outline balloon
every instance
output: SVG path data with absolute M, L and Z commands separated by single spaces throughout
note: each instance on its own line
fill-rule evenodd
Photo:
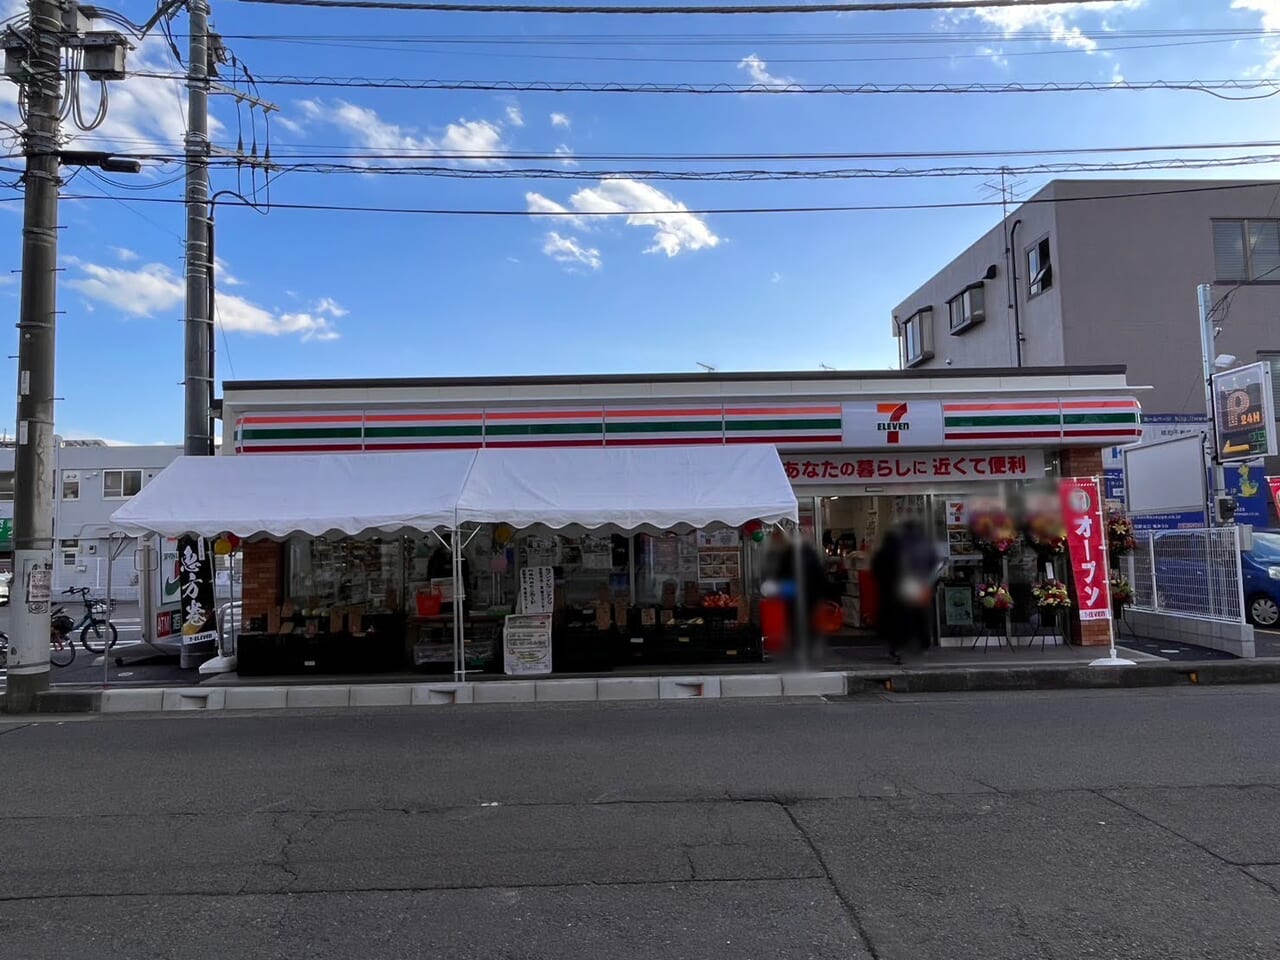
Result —
M 213 549 L 216 556 L 226 556 L 232 553 L 233 549 L 231 542 L 225 537 L 220 537 L 214 542 Z
M 243 541 L 238 535 L 227 533 L 225 538 L 229 543 L 232 550 L 233 551 L 239 548 Z
M 757 529 L 752 534 L 752 538 L 754 542 L 759 543 L 765 539 L 765 534 L 763 529 Z
M 494 540 L 500 545 L 505 545 L 512 539 L 514 532 L 511 526 L 504 523 L 497 526 L 494 533 Z

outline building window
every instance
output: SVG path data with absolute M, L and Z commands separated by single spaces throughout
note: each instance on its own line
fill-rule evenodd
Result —
M 78 560 L 78 556 L 79 544 L 77 539 L 64 539 L 60 541 L 60 554 L 63 567 L 76 567 Z
M 1050 242 L 1048 237 L 1042 239 L 1027 251 L 1028 297 L 1034 297 L 1050 289 L 1053 285 L 1053 274 L 1050 255 Z
M 932 342 L 932 306 L 918 311 L 900 325 L 900 348 L 903 367 L 915 366 L 933 357 Z
M 78 500 L 80 495 L 80 477 L 78 472 L 70 471 L 63 471 L 62 478 L 62 486 L 61 499 L 71 501 Z
M 985 291 L 983 283 L 974 283 L 948 301 L 949 321 L 949 329 L 952 334 L 958 334 L 985 320 Z
M 1215 279 L 1220 282 L 1241 283 L 1280 283 L 1280 220 L 1213 220 L 1213 235 L 1215 266 Z
M 103 499 L 126 499 L 136 495 L 140 491 L 142 483 L 142 471 L 138 469 L 130 470 L 103 470 Z
M 1272 387 L 1278 421 L 1280 421 L 1280 352 L 1272 351 L 1258 351 L 1257 356 L 1258 361 L 1266 362 L 1270 365 L 1272 376 Z
M 0 501 L 7 502 L 12 502 L 14 499 L 14 474 L 11 472 L 0 473 Z

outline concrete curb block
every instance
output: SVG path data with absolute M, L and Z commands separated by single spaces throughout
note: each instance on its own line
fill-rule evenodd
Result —
M 659 699 L 667 699 L 719 698 L 721 694 L 721 678 L 716 676 L 702 676 L 700 677 L 672 677 L 659 679 Z
M 473 703 L 505 703 L 534 702 L 536 692 L 536 682 L 531 680 L 524 681 L 498 681 L 472 684 Z
M 783 678 L 779 675 L 737 675 L 720 677 L 720 697 L 725 698 L 758 697 L 781 697 L 783 693 Z
M 655 678 L 636 677 L 632 678 L 615 677 L 617 678 L 600 678 L 597 682 L 597 698 L 601 701 L 630 700 L 659 700 L 659 680 Z
M 349 703 L 353 707 L 384 706 L 411 706 L 414 687 L 409 684 L 388 684 L 386 685 L 360 685 L 351 687 Z
M 782 675 L 783 696 L 844 696 L 847 688 L 847 678 L 845 674 L 837 673 L 813 673 L 807 674 Z
M 1280 684 L 1280 664 L 1243 661 L 1212 661 L 1201 663 L 1184 662 L 1148 663 L 1116 667 L 1062 666 L 956 669 L 928 671 L 888 670 L 882 672 L 856 671 L 848 674 L 847 695 L 885 692 L 914 693 L 1136 688 L 1188 685 L 1253 684 Z
M 101 698 L 101 711 L 105 713 L 126 712 L 144 712 L 159 711 L 163 709 L 165 689 L 117 689 L 104 691 Z
M 211 688 L 194 687 L 166 689 L 163 692 L 162 711 L 219 710 L 224 708 L 227 690 L 220 688 Z
M 589 702 L 598 700 L 597 680 L 592 679 L 566 679 L 564 680 L 540 680 L 535 682 L 535 701 Z
M 474 702 L 472 685 L 468 683 L 458 683 L 454 684 L 445 683 L 441 684 L 419 684 L 413 686 L 411 696 L 411 704 L 416 706 L 466 704 Z
M 351 690 L 349 686 L 338 685 L 334 686 L 307 686 L 287 688 L 286 701 L 285 706 L 291 708 L 329 708 L 350 706 Z
M 268 687 L 227 687 L 223 708 L 227 710 L 244 709 L 283 709 L 286 705 L 288 688 L 272 686 Z

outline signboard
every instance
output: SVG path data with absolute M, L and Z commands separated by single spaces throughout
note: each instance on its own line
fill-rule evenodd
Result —
M 1229 462 L 1276 455 L 1277 449 L 1274 395 L 1272 389 L 1270 365 L 1264 361 L 1213 375 L 1212 382 L 1216 440 L 1216 459 L 1220 462 Z
M 179 559 L 178 564 L 180 601 L 182 621 L 181 631 L 184 644 L 194 644 L 217 640 L 214 588 L 213 555 L 205 539 L 196 537 L 184 537 L 179 540 Z
M 1268 477 L 1267 480 L 1277 515 L 1280 515 L 1280 477 Z
M 1174 439 L 1125 447 L 1122 453 L 1124 461 L 1125 498 L 1130 515 L 1179 513 L 1198 511 L 1203 515 L 1207 498 L 1205 461 L 1203 442 L 1200 436 L 1189 435 Z
M 6 551 L 12 550 L 13 530 L 13 523 L 11 519 L 0 519 L 0 550 Z
M 919 400 L 899 401 L 893 399 L 886 401 L 851 402 L 843 404 L 843 445 L 871 450 L 893 451 L 904 448 L 940 447 L 944 440 L 944 422 L 942 404 L 938 401 Z
M 961 586 L 943 586 L 944 606 L 944 619 L 945 625 L 953 627 L 968 627 L 973 626 L 973 588 L 968 585 Z
M 963 454 L 930 452 L 879 455 L 868 453 L 817 455 L 786 455 L 783 460 L 784 470 L 793 485 L 856 482 L 880 484 L 1035 479 L 1044 478 L 1043 451 L 1028 450 L 1016 453 L 973 451 Z
M 1263 528 L 1270 527 L 1271 500 L 1263 472 L 1263 467 L 1260 461 L 1232 464 L 1224 469 L 1225 490 L 1235 499 L 1236 506 L 1234 523 Z
M 1068 540 L 1068 549 L 1077 596 L 1078 615 L 1081 621 L 1112 620 L 1107 558 L 1105 521 L 1102 506 L 1102 492 L 1097 478 L 1068 478 L 1060 482 L 1060 497 Z
M 550 614 L 509 615 L 505 618 L 503 632 L 503 668 L 505 674 L 515 676 L 533 676 L 550 674 L 552 669 L 551 624 L 552 618 Z
M 520 569 L 520 580 L 519 611 L 524 614 L 550 614 L 554 608 L 554 569 L 550 566 L 533 566 Z

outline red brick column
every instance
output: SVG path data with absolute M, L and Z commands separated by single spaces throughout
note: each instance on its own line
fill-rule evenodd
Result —
M 1060 457 L 1062 477 L 1101 477 L 1103 471 L 1102 450 L 1098 448 L 1077 447 L 1062 449 Z M 1074 617 L 1071 620 L 1072 642 L 1082 645 L 1093 645 L 1106 646 L 1110 640 L 1108 624 L 1104 621 L 1092 621 L 1084 624 Z
M 273 541 L 246 542 L 243 546 L 242 595 L 244 619 L 266 616 L 269 610 L 278 609 L 283 601 L 284 545 Z

